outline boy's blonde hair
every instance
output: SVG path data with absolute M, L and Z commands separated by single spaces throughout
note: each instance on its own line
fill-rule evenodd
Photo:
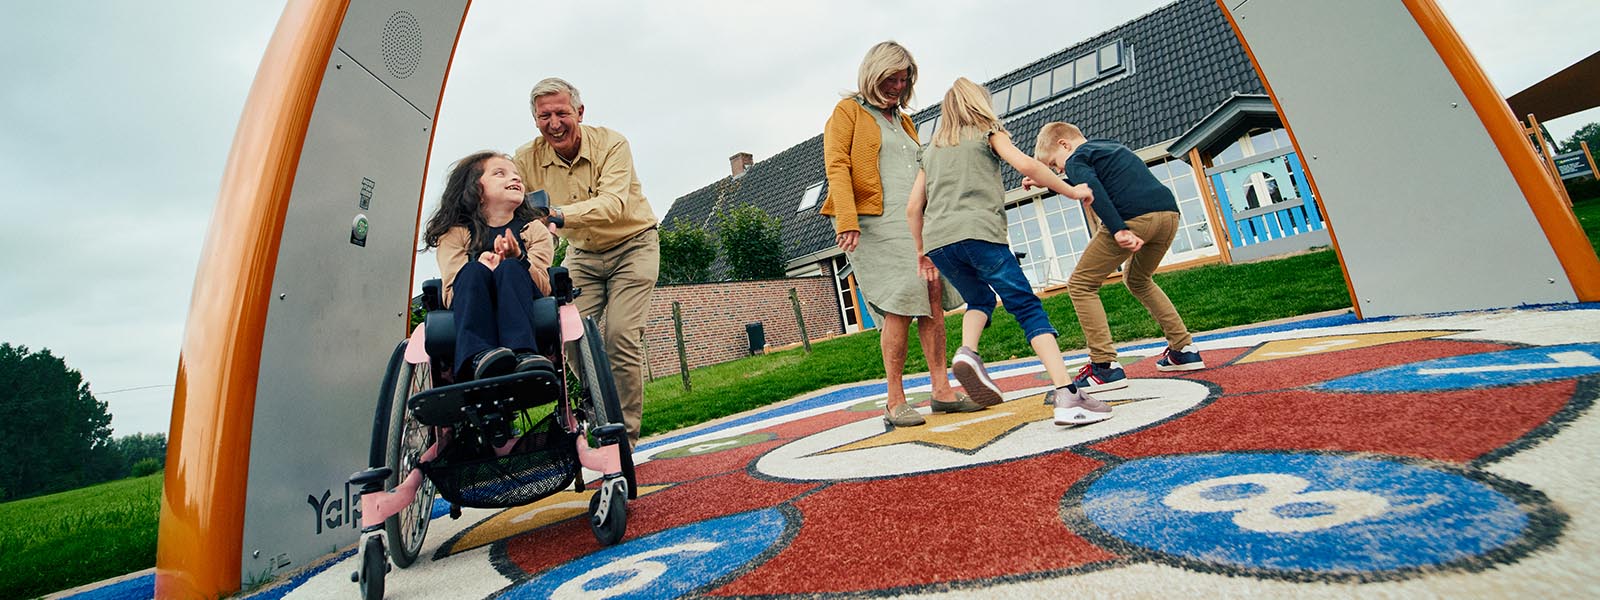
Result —
M 959 77 L 942 99 L 939 126 L 933 137 L 933 145 L 941 147 L 956 146 L 964 139 L 994 132 L 1006 132 L 1003 124 L 992 108 L 989 91 L 964 77 Z
M 908 82 L 898 101 L 898 105 L 902 108 L 908 107 L 912 98 L 918 70 L 915 61 L 907 49 L 892 40 L 878 43 L 869 49 L 858 70 L 858 91 L 845 95 L 861 97 L 874 106 L 885 107 L 891 102 L 879 92 L 879 85 L 891 75 L 901 70 L 906 70 Z
M 1048 154 L 1058 141 L 1065 140 L 1072 141 L 1086 139 L 1081 130 L 1075 125 L 1064 122 L 1051 122 L 1042 126 L 1036 140 L 1034 155 L 1036 159 L 1043 161 Z

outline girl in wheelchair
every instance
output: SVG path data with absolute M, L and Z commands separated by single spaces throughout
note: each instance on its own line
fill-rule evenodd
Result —
M 424 251 L 436 248 L 444 305 L 455 312 L 456 341 L 453 371 L 458 382 L 524 371 L 549 361 L 537 353 L 532 318 L 532 301 L 550 293 L 549 269 L 554 254 L 552 236 L 545 219 L 524 202 L 525 187 L 514 163 L 505 154 L 482 150 L 457 161 L 449 171 L 439 207 L 429 219 L 423 237 Z

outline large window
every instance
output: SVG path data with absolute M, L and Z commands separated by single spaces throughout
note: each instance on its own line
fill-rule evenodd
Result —
M 1033 76 L 993 92 L 992 107 L 998 115 L 1004 116 L 1044 102 L 1059 95 L 1091 85 L 1110 76 L 1124 71 L 1126 50 L 1120 41 L 1115 41 L 1082 55 L 1075 56 L 1059 64 L 1051 65 Z
M 1030 100 L 1029 81 L 1025 80 L 1012 86 L 1009 93 L 1010 100 L 1009 105 L 1009 110 L 1017 110 L 1029 104 Z
M 1052 80 L 1051 95 L 1063 93 L 1071 89 L 1074 83 L 1074 77 L 1072 65 L 1070 63 L 1055 68 L 1052 72 Z
M 1007 209 L 1009 243 L 1013 252 L 1025 255 L 1020 259 L 1024 272 L 1034 290 L 1065 283 L 1090 240 L 1091 234 L 1080 202 L 1057 195 L 1052 195 L 1035 200 L 1024 201 Z
M 1010 87 L 992 93 L 992 107 L 998 116 L 1006 114 L 1008 107 Z
M 1168 253 L 1169 258 L 1194 251 L 1214 248 L 1215 242 L 1210 231 L 1210 226 L 1203 198 L 1189 162 L 1179 159 L 1174 159 L 1150 165 L 1151 173 L 1172 191 L 1178 203 L 1181 221 L 1179 230 Z

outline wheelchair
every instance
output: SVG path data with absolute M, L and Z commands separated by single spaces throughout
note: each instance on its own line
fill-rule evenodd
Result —
M 565 268 L 550 267 L 552 294 L 532 303 L 537 352 L 547 360 L 524 372 L 457 383 L 452 373 L 455 330 L 452 313 L 443 307 L 440 280 L 425 282 L 421 300 L 427 317 L 391 354 L 378 399 L 367 468 L 352 475 L 349 481 L 360 490 L 362 528 L 357 571 L 351 575 L 364 599 L 381 599 L 390 564 L 406 569 L 416 560 L 435 509 L 435 494 L 447 501 L 450 518 L 460 518 L 462 508 L 502 508 L 525 505 L 568 488 L 585 492 L 584 468 L 602 474 L 589 501 L 588 519 L 597 541 L 604 547 L 618 543 L 626 532 L 627 500 L 637 498 L 637 487 L 628 439 L 608 359 L 595 320 L 580 317 L 572 300 L 578 295 Z

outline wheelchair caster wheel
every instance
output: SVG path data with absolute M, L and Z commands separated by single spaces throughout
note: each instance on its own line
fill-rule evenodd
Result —
M 384 579 L 389 568 L 381 535 L 367 538 L 362 552 L 360 570 L 352 576 L 359 580 L 360 591 L 363 600 L 381 600 L 384 594 Z
M 589 510 L 591 528 L 597 540 L 602 546 L 609 547 L 621 540 L 625 533 L 627 517 L 627 494 L 625 480 L 619 478 L 603 481 L 597 491 L 590 499 Z

